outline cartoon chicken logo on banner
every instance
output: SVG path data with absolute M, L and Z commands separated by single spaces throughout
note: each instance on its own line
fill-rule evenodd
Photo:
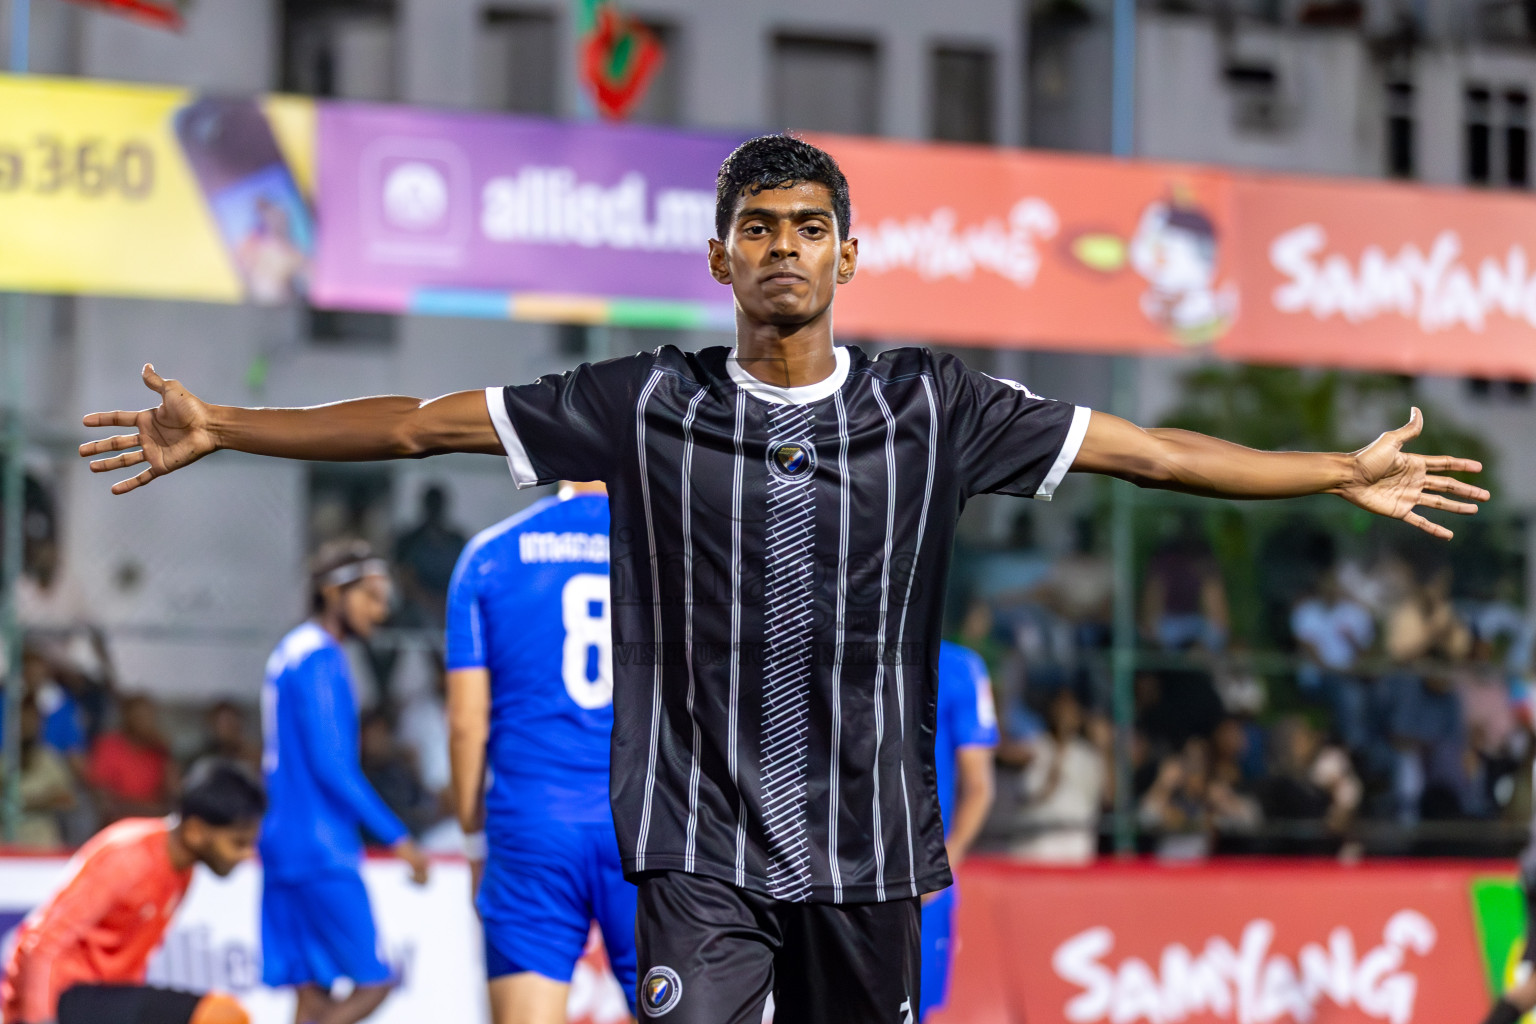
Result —
M 1143 208 L 1134 234 L 1128 241 L 1110 232 L 1081 232 L 1069 237 L 1068 247 L 1074 260 L 1083 266 L 1098 273 L 1115 274 L 1128 266 L 1147 284 L 1138 301 L 1146 318 L 1178 343 L 1191 347 L 1213 344 L 1229 331 L 1238 314 L 1239 294 L 1235 281 L 1219 281 L 1219 237 L 1214 219 L 1198 205 L 1186 189 L 1175 187 L 1168 198 L 1155 200 Z

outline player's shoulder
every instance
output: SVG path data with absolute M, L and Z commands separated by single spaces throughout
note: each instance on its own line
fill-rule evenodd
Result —
M 317 623 L 307 619 L 287 633 L 270 655 L 266 666 L 268 677 L 275 677 L 318 656 L 323 657 L 332 654 L 340 655 L 340 647 L 332 636 Z
M 940 651 L 940 672 L 941 680 L 947 676 L 959 675 L 964 677 L 963 681 L 968 682 L 986 674 L 986 664 L 980 654 L 960 644 L 946 640 L 941 642 Z
M 548 512 L 560 504 L 558 497 L 548 496 L 535 502 L 526 508 L 482 530 L 473 536 L 464 549 L 461 560 L 471 562 L 494 556 L 500 547 L 510 542 L 515 544 L 518 533 L 536 523 Z
M 580 531 L 586 533 L 607 535 L 609 519 L 608 498 L 601 494 L 583 494 L 563 499 L 556 496 L 550 496 L 476 534 L 466 546 L 460 563 L 483 571 L 486 566 L 498 562 L 508 553 L 520 550 L 525 534 L 536 533 Z
M 923 346 L 904 346 L 882 351 L 871 358 L 855 348 L 850 348 L 850 374 L 866 374 L 876 378 L 886 385 L 926 379 L 932 382 L 942 395 L 950 393 L 976 374 L 957 355 Z
M 655 373 L 690 376 L 691 358 L 699 353 L 686 353 L 675 345 L 667 344 L 655 348 L 584 365 L 581 369 L 589 371 L 598 380 L 606 384 L 617 384 L 626 382 L 632 385 L 643 382 Z
M 163 844 L 169 829 L 169 823 L 164 818 L 128 818 L 111 824 L 92 837 L 78 852 L 82 862 L 90 863 L 135 861 L 152 857 L 158 848 L 157 844 Z
M 937 373 L 945 360 L 953 357 L 924 346 L 905 346 L 882 350 L 871 357 L 856 346 L 848 346 L 850 374 L 862 373 L 874 376 L 885 382 L 925 375 L 933 376 Z

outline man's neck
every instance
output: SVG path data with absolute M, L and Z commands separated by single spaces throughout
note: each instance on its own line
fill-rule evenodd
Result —
M 183 825 L 179 820 L 176 825 L 169 829 L 167 833 L 167 850 L 170 862 L 176 871 L 183 871 L 193 866 L 196 862 L 196 858 L 182 836 Z
M 764 324 L 748 324 L 738 317 L 735 357 L 740 366 L 752 376 L 766 384 L 781 388 L 802 387 L 816 384 L 832 376 L 837 369 L 829 311 L 809 322 L 792 327 Z
M 339 643 L 344 642 L 347 637 L 346 628 L 340 614 L 321 612 L 314 617 L 314 621 L 325 631 L 329 634 Z

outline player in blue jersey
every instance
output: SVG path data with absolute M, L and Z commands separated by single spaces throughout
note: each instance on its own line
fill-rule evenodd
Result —
M 623 875 L 609 803 L 609 745 L 613 725 L 609 564 L 609 502 L 601 484 L 564 484 L 558 497 L 547 499 L 477 535 L 460 556 L 449 590 L 447 648 L 452 775 L 457 814 L 470 841 L 472 861 L 480 854 L 476 900 L 484 928 L 486 966 L 494 1024 L 560 1024 L 564 1021 L 570 980 L 595 919 L 601 930 L 611 965 L 634 1010 L 636 889 Z
M 312 577 L 313 617 L 287 634 L 268 659 L 263 695 L 264 769 L 270 803 L 259 845 L 264 868 L 261 916 L 264 984 L 297 989 L 296 1024 L 353 1024 L 377 1010 L 392 986 L 391 972 L 380 957 L 370 904 L 360 873 L 362 850 L 360 827 L 407 861 L 418 885 L 427 882 L 428 865 L 397 816 L 388 809 L 363 776 L 359 761 L 359 726 L 350 670 L 340 642 L 349 637 L 367 638 L 387 615 L 391 596 L 387 564 L 360 541 L 343 541 L 328 546 L 317 556 Z M 341 1000 L 331 998 L 331 988 L 342 977 L 353 982 L 353 990 Z
M 981 829 L 992 804 L 994 789 L 993 751 L 999 740 L 990 680 L 982 658 L 969 649 L 945 640 L 940 648 L 935 745 L 935 765 L 940 807 L 945 828 L 947 853 L 952 869 L 959 866 Z M 922 908 L 922 958 L 919 1020 L 926 1019 L 930 1011 L 946 1004 L 953 951 L 954 920 L 957 904 L 957 882 L 929 899 Z

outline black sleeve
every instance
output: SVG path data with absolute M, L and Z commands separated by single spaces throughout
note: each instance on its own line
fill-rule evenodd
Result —
M 1088 408 L 1039 397 L 1021 384 L 969 369 L 958 358 L 945 354 L 934 354 L 935 368 L 948 430 L 949 447 L 965 494 L 996 493 L 1049 500 L 1072 464 L 1081 445 L 1091 413 Z
M 653 368 L 655 353 L 643 353 L 593 364 L 584 364 L 568 372 L 543 376 L 529 384 L 487 389 L 487 400 L 492 419 L 503 444 L 515 483 L 521 488 L 564 480 L 582 481 L 609 480 L 617 457 L 624 449 L 623 439 L 633 434 L 633 414 L 639 394 Z

